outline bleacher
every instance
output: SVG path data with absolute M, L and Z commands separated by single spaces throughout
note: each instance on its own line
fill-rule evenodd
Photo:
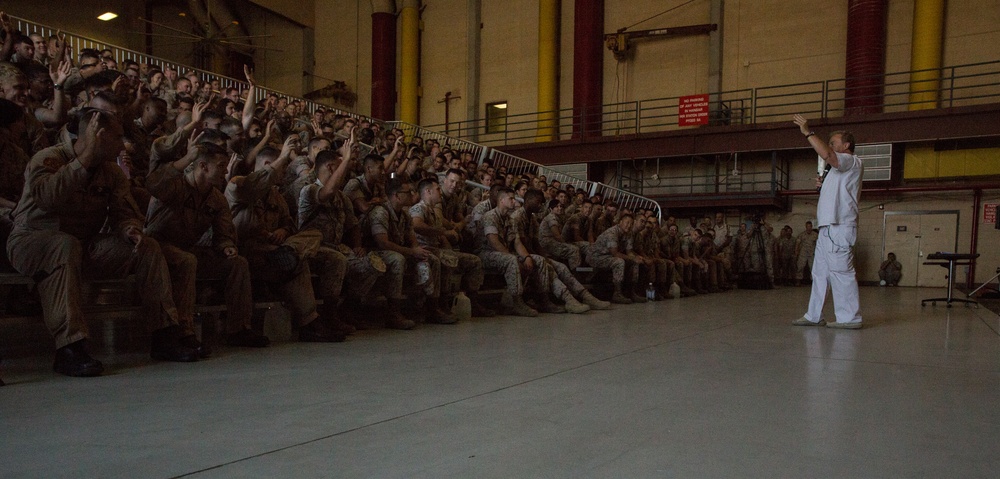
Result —
M 253 101 L 260 102 L 272 94 L 291 100 L 301 100 L 310 114 L 320 107 L 349 117 L 380 124 L 384 131 L 394 128 L 402 129 L 408 140 L 418 136 L 426 139 L 433 139 L 454 149 L 472 152 L 479 166 L 488 159 L 495 167 L 505 166 L 508 171 L 541 175 L 585 191 L 590 195 L 600 194 L 624 207 L 652 209 L 660 217 L 660 206 L 653 200 L 597 182 L 570 176 L 547 167 L 501 151 L 407 123 L 374 119 L 256 85 Z M 243 92 L 250 85 L 244 81 L 142 53 L 17 17 L 11 17 L 15 29 L 25 34 L 37 33 L 45 37 L 59 33 L 65 34 L 72 58 L 76 59 L 82 49 L 111 50 L 119 65 L 129 61 L 156 66 L 162 70 L 175 69 L 181 77 L 193 71 L 206 83 L 217 79 L 223 89 L 234 87 Z M 88 318 L 125 318 L 138 310 L 134 300 L 134 284 L 127 278 L 122 280 L 88 282 L 85 286 Z M 9 270 L 0 273 L 0 301 L 7 301 L 6 292 L 13 287 L 32 289 L 33 279 Z M 205 317 L 216 318 L 227 309 L 222 303 L 206 302 L 197 305 L 196 312 Z M 272 310 L 282 305 L 278 301 L 255 297 L 255 310 Z M 593 269 L 582 266 L 577 272 L 589 281 L 594 278 Z M 372 145 L 362 145 L 362 156 L 373 150 Z M 487 284 L 502 284 L 502 278 L 492 278 Z M 0 310 L 5 310 L 5 305 L 0 305 Z M 492 292 L 500 292 L 495 287 Z

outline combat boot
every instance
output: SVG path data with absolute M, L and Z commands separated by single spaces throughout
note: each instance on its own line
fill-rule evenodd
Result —
M 388 316 L 386 320 L 386 327 L 393 329 L 408 330 L 412 329 L 416 326 L 415 322 L 407 318 L 402 314 L 401 307 L 401 300 L 397 299 L 388 299 Z
M 583 303 L 588 305 L 594 310 L 605 310 L 611 308 L 611 303 L 609 302 L 600 300 L 594 296 L 588 291 L 584 290 L 580 295 L 580 299 Z
M 632 300 L 622 293 L 621 287 L 615 285 L 615 289 L 611 299 L 611 302 L 615 304 L 632 304 Z
M 565 310 L 570 313 L 576 314 L 580 314 L 589 311 L 591 307 L 578 301 L 569 291 L 565 291 L 562 298 L 565 303 Z
M 470 299 L 472 312 L 472 317 L 492 317 L 496 315 L 496 311 L 488 308 L 483 305 L 482 301 L 477 292 L 468 292 L 467 295 Z
M 438 301 L 434 298 L 427 298 L 424 305 L 425 313 L 425 320 L 427 323 L 438 324 L 454 324 L 459 321 L 451 314 L 444 311 L 438 307 Z
M 521 298 L 512 296 L 505 292 L 502 297 L 500 305 L 502 314 L 526 317 L 536 317 L 539 313 L 534 309 L 526 305 Z
M 565 313 L 567 309 L 552 302 L 549 293 L 545 292 L 538 295 L 538 311 L 542 313 L 550 313 L 554 314 Z

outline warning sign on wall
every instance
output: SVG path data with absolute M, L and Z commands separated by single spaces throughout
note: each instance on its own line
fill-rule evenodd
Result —
M 709 114 L 709 98 L 708 94 L 684 96 L 679 98 L 678 113 L 678 126 L 689 126 L 704 125 L 708 124 Z
M 998 204 L 988 203 L 984 205 L 984 216 L 983 221 L 986 223 L 996 223 L 996 218 L 997 208 Z

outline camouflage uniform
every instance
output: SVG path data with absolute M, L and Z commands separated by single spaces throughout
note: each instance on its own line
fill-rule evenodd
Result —
M 442 254 L 453 255 L 459 260 L 456 268 L 450 268 L 442 264 L 442 278 L 449 278 L 456 273 L 461 274 L 461 287 L 463 291 L 476 292 L 480 289 L 484 279 L 483 265 L 481 259 L 475 255 L 453 250 L 442 252 L 440 242 L 437 237 L 429 237 L 417 234 L 417 239 L 419 244 L 428 248 L 439 258 Z M 443 227 L 438 210 L 421 201 L 412 206 L 408 211 L 411 218 L 421 218 L 426 225 L 439 228 Z M 444 294 L 450 294 L 455 292 L 448 290 Z M 443 282 L 442 287 L 448 282 Z
M 634 253 L 654 261 L 654 265 L 648 268 L 647 275 L 647 281 L 659 284 L 669 284 L 672 279 L 673 264 L 667 260 L 656 256 L 657 242 L 655 237 L 652 232 L 645 229 L 633 235 L 631 246 Z
M 145 238 L 135 246 L 122 235 L 130 225 L 141 229 L 142 215 L 129 192 L 128 182 L 120 168 L 112 162 L 104 162 L 88 170 L 78 161 L 72 143 L 67 142 L 41 151 L 31 159 L 24 173 L 25 187 L 14 214 L 14 227 L 6 246 L 12 264 L 17 271 L 34 279 L 41 299 L 44 320 L 59 348 L 88 337 L 88 328 L 82 312 L 81 284 L 85 276 L 108 277 L 124 277 L 131 272 L 136 275 L 143 316 L 149 321 L 150 331 L 178 324 L 178 311 L 171 296 L 170 277 L 158 242 L 152 238 Z M 112 232 L 100 233 L 106 225 Z
M 145 232 L 159 241 L 172 277 L 174 299 L 179 313 L 179 321 L 186 334 L 194 334 L 193 320 L 197 278 L 225 280 L 225 298 L 227 309 L 227 332 L 234 333 L 250 328 L 252 309 L 251 280 L 247 260 L 241 256 L 229 258 L 222 253 L 226 247 L 236 247 L 236 233 L 230 208 L 222 192 L 214 188 L 204 196 L 188 183 L 182 173 L 171 166 L 164 166 L 152 171 L 147 179 L 147 185 L 152 196 Z M 210 229 L 212 246 L 198 245 Z
M 552 228 L 556 228 L 557 231 L 562 231 L 562 217 L 551 212 L 544 217 L 539 226 L 538 239 L 544 253 L 549 256 L 567 265 L 571 271 L 575 271 L 581 264 L 581 253 L 579 246 L 562 241 L 561 235 L 557 236 L 552 233 Z
M 606 213 L 592 221 L 593 234 L 595 235 L 595 238 L 600 235 L 605 231 L 616 224 L 615 218 L 611 215 Z
M 803 271 L 807 266 L 812 270 L 816 244 L 818 239 L 818 231 L 814 229 L 809 232 L 804 231 L 797 236 L 796 241 L 796 246 L 799 252 L 797 258 L 795 275 L 795 279 L 799 280 L 803 280 Z
M 540 265 L 546 270 L 537 277 L 538 285 L 542 290 L 548 289 L 556 298 L 563 298 L 564 294 L 568 292 L 574 296 L 582 293 L 586 290 L 573 275 L 572 271 L 563 263 L 550 259 L 538 254 L 530 254 L 536 265 Z M 539 237 L 539 225 L 529 213 L 522 206 L 514 210 L 510 217 L 510 225 L 513 232 L 513 236 L 508 237 L 508 244 L 512 251 L 514 241 L 519 240 L 531 251 L 534 244 L 533 239 Z M 536 266 L 536 270 L 540 269 Z
M 503 243 L 508 244 L 515 234 L 510 223 L 510 218 L 495 208 L 488 211 L 481 219 L 481 233 L 477 238 L 477 251 L 486 271 L 502 273 L 506 284 L 506 293 L 514 298 L 521 297 L 524 291 L 519 260 L 517 255 L 494 250 L 488 239 L 488 235 L 496 234 Z M 544 262 L 533 259 L 537 264 L 530 279 L 534 279 L 538 283 L 547 284 L 546 275 L 547 269 L 542 267 Z
M 466 232 L 471 235 L 474 239 L 472 247 L 474 252 L 477 252 L 479 236 L 481 235 L 481 220 L 484 215 L 495 207 L 489 199 L 485 199 L 479 203 L 471 210 L 466 227 Z
M 442 193 L 441 209 L 443 214 L 443 218 L 454 223 L 458 223 L 464 221 L 469 211 L 468 200 L 469 202 L 469 196 L 468 192 L 459 186 L 453 194 L 449 195 Z
M 795 269 L 796 265 L 795 248 L 795 238 L 790 237 L 779 237 L 776 242 L 777 248 L 775 274 L 776 279 L 783 281 L 791 281 L 795 279 Z
M 592 226 L 592 219 L 588 216 L 578 212 L 568 216 L 563 227 L 563 241 L 577 246 L 580 251 L 582 260 L 585 261 L 589 254 L 589 249 L 591 245 L 589 238 Z
M 374 205 L 368 213 L 366 221 L 367 226 L 364 232 L 364 245 L 381 257 L 386 264 L 387 269 L 383 277 L 387 287 L 386 297 L 390 299 L 402 299 L 402 289 L 403 275 L 408 263 L 414 270 L 421 268 L 420 263 L 424 263 L 429 272 L 427 282 L 421 282 L 418 273 L 417 278 L 417 286 L 423 286 L 424 293 L 431 298 L 440 297 L 440 261 L 437 257 L 432 255 L 425 261 L 418 261 L 412 258 L 407 258 L 398 252 L 387 250 L 380 250 L 374 236 L 381 234 L 386 234 L 389 241 L 397 245 L 408 247 L 410 238 L 412 234 L 412 221 L 410 215 L 397 213 L 391 206 L 387 205 Z
M 351 248 L 344 245 L 344 233 L 361 227 L 349 199 L 342 191 L 336 191 L 326 203 L 319 201 L 319 193 L 323 184 L 318 180 L 306 186 L 300 191 L 299 204 L 299 230 L 314 229 L 320 231 L 323 237 L 322 245 L 312 263 L 313 268 L 320 272 L 323 288 L 337 289 L 338 284 L 342 285 L 343 279 L 338 280 L 335 275 L 342 271 L 340 278 L 346 277 L 351 295 L 357 299 L 364 298 L 383 274 L 373 268 L 367 257 L 358 257 Z M 322 274 L 330 274 L 325 285 Z
M 355 199 L 361 198 L 367 201 L 371 201 L 377 197 L 385 200 L 386 197 L 384 185 L 379 183 L 369 184 L 365 176 L 363 175 L 351 179 L 346 183 L 343 192 L 351 201 L 352 206 Z M 360 220 L 364 216 L 360 211 L 354 210 Z
M 638 281 L 638 269 L 634 263 L 611 255 L 611 248 L 616 248 L 623 253 L 626 246 L 627 236 L 617 224 L 600 234 L 590 250 L 587 262 L 596 269 L 611 269 L 613 276 L 613 282 L 616 288 L 622 290 L 626 277 L 634 286 Z
M 225 194 L 232 210 L 239 240 L 239 249 L 249 262 L 252 275 L 267 275 L 267 265 L 264 255 L 278 247 L 270 242 L 269 235 L 279 229 L 283 229 L 291 236 L 298 230 L 288 211 L 286 203 L 276 183 L 278 179 L 271 165 L 245 176 L 234 177 L 227 186 Z M 316 296 L 313 289 L 309 262 L 302 257 L 297 268 L 290 278 L 276 285 L 287 303 L 294 319 L 301 324 L 314 317 L 317 311 Z

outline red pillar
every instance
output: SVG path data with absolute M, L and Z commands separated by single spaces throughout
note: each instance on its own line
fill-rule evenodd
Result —
M 375 11 L 372 15 L 372 69 L 371 114 L 373 118 L 384 120 L 394 120 L 396 116 L 395 107 L 397 95 L 396 90 L 396 18 L 394 8 L 385 7 L 381 9 L 391 11 L 379 11 L 377 4 L 391 4 L 395 2 L 372 2 Z
M 887 0 L 849 0 L 845 93 L 845 116 L 878 113 L 882 112 L 883 103 L 886 45 L 886 31 L 888 4 Z
M 604 47 L 603 43 L 604 15 L 604 0 L 575 0 L 574 63 L 573 103 L 574 113 L 573 135 L 575 138 L 596 136 L 601 136 L 601 128 L 603 93 L 603 63 Z

